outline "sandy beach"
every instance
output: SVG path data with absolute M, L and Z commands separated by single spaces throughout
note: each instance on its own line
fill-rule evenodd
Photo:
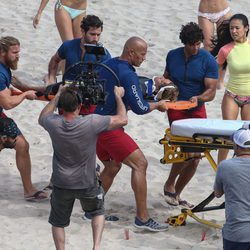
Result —
M 149 46 L 147 59 L 137 71 L 139 75 L 151 77 L 155 75 L 160 75 L 164 72 L 166 54 L 171 49 L 181 46 L 179 39 L 179 33 L 181 25 L 191 21 L 197 21 L 198 0 L 188 0 L 176 1 L 172 0 L 136 1 L 109 0 L 103 1 L 89 0 L 87 13 L 98 15 L 104 22 L 104 29 L 101 41 L 114 57 L 121 53 L 124 42 L 131 36 L 140 36 L 148 42 Z M 187 225 L 182 227 L 171 227 L 167 232 L 155 233 L 143 232 L 132 226 L 135 214 L 135 204 L 134 197 L 130 184 L 130 169 L 124 166 L 116 178 L 112 187 L 106 196 L 105 206 L 108 214 L 113 214 L 119 216 L 120 220 L 116 222 L 107 222 L 104 231 L 102 242 L 102 250 L 125 250 L 140 249 L 145 250 L 168 249 L 222 249 L 221 230 L 210 228 L 197 222 L 191 218 L 187 218 Z M 26 202 L 23 198 L 22 184 L 15 162 L 15 152 L 11 150 L 3 150 L 1 154 L 0 171 L 0 218 L 1 222 L 0 245 L 2 250 L 49 250 L 54 248 L 50 225 L 47 221 L 50 209 L 50 202 L 38 203 Z M 50 1 L 45 9 L 38 30 L 33 28 L 32 19 L 41 1 L 28 1 L 1 0 L 0 5 L 1 12 L 0 21 L 1 36 L 13 35 L 21 41 L 21 56 L 17 74 L 24 80 L 35 83 L 41 83 L 43 78 L 46 73 L 50 57 L 54 54 L 61 43 L 54 21 L 54 1 Z M 126 127 L 126 131 L 133 137 L 141 148 L 149 162 L 147 174 L 148 188 L 148 205 L 150 216 L 163 223 L 170 216 L 180 214 L 180 208 L 173 208 L 165 203 L 163 195 L 163 185 L 170 171 L 170 164 L 162 165 L 159 160 L 163 157 L 163 146 L 159 144 L 159 140 L 163 138 L 165 129 L 169 127 L 166 114 L 155 111 L 143 116 L 138 116 L 129 111 L 129 123 Z M 27 100 L 17 107 L 5 112 L 16 121 L 29 143 L 32 163 L 32 179 L 36 186 L 41 189 L 47 185 L 51 174 L 52 148 L 49 136 L 38 124 L 38 115 L 47 102 Z M 91 249 L 92 244 L 91 227 L 89 222 L 83 220 L 80 205 L 76 202 L 71 219 L 71 224 L 66 230 L 66 250 Z M 212 191 L 215 173 L 205 158 L 200 164 L 196 174 L 182 194 L 184 198 L 193 203 L 197 204 L 208 196 Z M 207 104 L 208 118 L 221 118 L 220 104 L 224 90 L 218 90 L 215 99 Z M 233 14 L 242 11 L 249 17 L 250 11 L 249 0 L 229 1 Z M 224 210 L 205 213 L 201 217 L 215 221 L 220 224 L 224 224 Z M 129 240 L 125 239 L 125 230 L 129 230 Z M 215 200 L 213 204 L 220 204 L 224 198 Z M 201 239 L 205 233 L 205 241 Z M 215 151 L 212 156 L 217 156 Z

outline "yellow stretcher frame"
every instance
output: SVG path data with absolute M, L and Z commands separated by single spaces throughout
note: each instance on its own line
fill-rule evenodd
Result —
M 217 165 L 210 153 L 211 150 L 216 150 L 220 148 L 233 149 L 233 144 L 229 137 L 229 136 L 205 134 L 194 134 L 193 137 L 187 137 L 175 136 L 171 134 L 170 127 L 165 132 L 165 137 L 158 142 L 163 145 L 164 149 L 164 155 L 160 162 L 164 164 L 171 163 L 178 163 L 186 161 L 190 159 L 190 153 L 201 153 L 201 157 L 206 157 L 214 171 L 218 170 L 217 169 Z M 193 208 L 191 209 L 182 209 L 180 215 L 168 218 L 168 223 L 173 226 L 185 225 L 186 223 L 187 216 L 191 217 L 197 221 L 207 226 L 221 229 L 223 226 L 207 220 L 202 219 L 195 215 L 195 213 L 216 210 L 225 208 L 225 202 L 218 206 L 214 206 L 206 207 L 214 198 L 214 193 L 211 193 L 207 198 Z

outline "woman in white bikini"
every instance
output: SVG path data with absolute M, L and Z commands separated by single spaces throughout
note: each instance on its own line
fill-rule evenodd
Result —
M 223 20 L 228 19 L 230 18 L 231 14 L 230 8 L 228 3 L 227 0 L 200 0 L 199 8 L 198 13 L 198 22 L 200 27 L 203 31 L 204 35 L 204 41 L 203 41 L 205 49 L 210 51 L 212 50 L 212 46 L 211 39 L 213 38 L 215 30 L 215 25 L 218 27 L 222 22 Z
M 212 40 L 214 37 L 215 30 L 217 29 L 223 21 L 230 18 L 232 14 L 231 13 L 229 5 L 227 0 L 200 0 L 198 12 L 198 23 L 200 27 L 203 31 L 204 38 L 203 43 L 205 49 L 209 51 L 211 51 L 213 48 Z M 220 70 L 219 73 L 219 79 L 217 88 L 219 89 L 223 88 L 224 84 L 224 82 L 225 70 Z M 215 25 L 216 25 L 216 29 L 215 29 Z
M 71 40 L 75 38 L 80 38 L 82 35 L 80 25 L 82 20 L 85 15 L 86 17 L 87 0 L 57 0 L 55 6 L 55 22 L 56 24 L 62 41 Z M 33 24 L 34 28 L 37 28 L 37 24 L 38 26 L 43 11 L 49 1 L 50 0 L 41 0 L 40 6 L 33 20 Z

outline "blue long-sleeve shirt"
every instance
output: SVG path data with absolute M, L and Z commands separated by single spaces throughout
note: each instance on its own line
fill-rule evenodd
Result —
M 149 112 L 150 110 L 149 103 L 143 99 L 142 92 L 139 83 L 139 79 L 135 71 L 134 67 L 127 62 L 118 58 L 112 58 L 105 63 L 117 76 L 120 82 L 120 86 L 124 87 L 125 91 L 124 98 L 123 96 L 123 101 L 127 110 L 130 109 L 135 113 L 141 115 Z M 117 81 L 115 77 L 106 69 L 102 69 L 100 72 L 100 79 L 106 79 L 105 86 L 106 97 L 106 101 L 104 105 L 98 105 L 95 111 L 95 113 L 103 115 L 116 115 L 116 102 L 114 92 L 114 86 L 117 85 Z

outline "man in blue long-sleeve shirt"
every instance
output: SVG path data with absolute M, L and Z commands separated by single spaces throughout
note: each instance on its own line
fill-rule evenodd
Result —
M 159 224 L 151 218 L 149 216 L 147 208 L 147 194 L 146 171 L 148 163 L 143 153 L 133 139 L 121 128 L 107 132 L 104 132 L 99 135 L 97 143 L 97 154 L 99 158 L 103 163 L 105 167 L 101 175 L 102 182 L 105 193 L 107 192 L 111 185 L 114 178 L 120 169 L 122 163 L 130 167 L 132 170 L 131 184 L 135 195 L 136 205 L 136 215 L 134 225 L 139 228 L 143 228 L 152 231 L 164 231 L 168 229 L 167 224 Z M 142 115 L 150 112 L 156 109 L 162 112 L 166 110 L 165 101 L 155 102 L 149 103 L 144 100 L 142 94 L 139 84 L 139 79 L 133 66 L 139 67 L 145 59 L 147 51 L 147 45 L 145 41 L 138 37 L 131 37 L 126 42 L 121 56 L 107 61 L 106 65 L 113 70 L 118 77 L 121 85 L 125 88 L 125 93 L 123 100 L 127 110 L 130 109 L 137 114 Z M 107 93 L 107 99 L 105 105 L 98 105 L 95 112 L 102 115 L 114 115 L 116 112 L 116 106 L 114 92 L 114 88 L 116 81 L 113 75 L 106 71 L 100 72 L 101 79 L 106 79 L 106 84 L 105 89 Z

